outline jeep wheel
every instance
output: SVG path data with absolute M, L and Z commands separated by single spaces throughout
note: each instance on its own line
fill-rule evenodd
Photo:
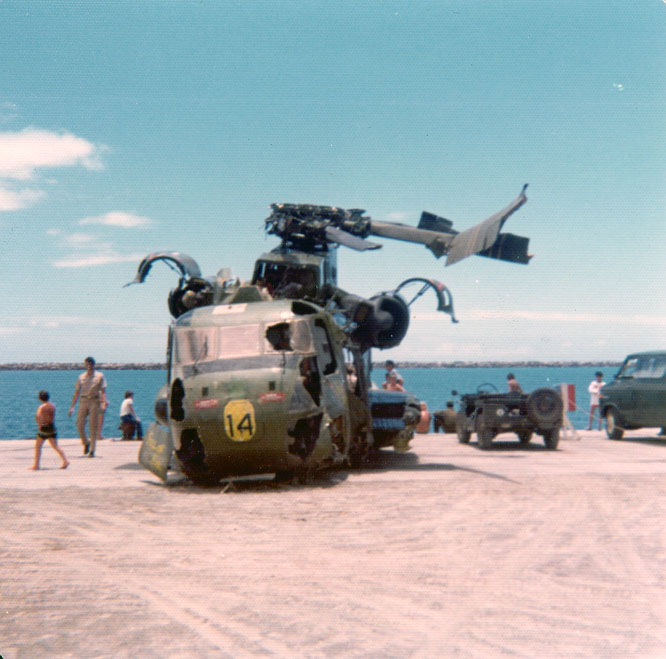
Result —
M 623 436 L 622 422 L 616 409 L 611 408 L 606 411 L 605 417 L 606 425 L 606 432 L 609 439 L 616 440 L 621 439 Z
M 459 423 L 456 425 L 456 430 L 459 443 L 466 444 L 470 442 L 471 432 L 467 430 L 465 426 Z
M 528 418 L 536 425 L 549 425 L 560 421 L 562 417 L 563 407 L 562 399 L 557 391 L 553 389 L 544 387 L 536 390 L 529 395 L 526 402 L 526 406 Z
M 477 428 L 477 438 L 478 444 L 480 449 L 484 450 L 488 450 L 491 448 L 493 437 L 494 439 L 494 433 L 492 429 L 481 426 Z
M 557 427 L 543 432 L 543 436 L 545 447 L 550 450 L 556 450 L 559 442 L 559 427 Z
M 521 445 L 528 445 L 532 437 L 533 433 L 532 431 L 522 431 L 516 433 L 519 439 Z

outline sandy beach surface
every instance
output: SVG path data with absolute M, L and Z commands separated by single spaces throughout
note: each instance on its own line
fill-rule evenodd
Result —
M 539 437 L 526 449 L 503 434 L 488 453 L 458 442 L 453 435 L 417 435 L 408 454 L 387 450 L 374 468 L 324 473 L 308 485 L 280 485 L 264 480 L 244 480 L 201 489 L 171 473 L 166 485 L 137 464 L 138 442 L 102 441 L 95 459 L 82 458 L 78 439 L 60 440 L 72 466 L 60 471 L 57 455 L 45 445 L 40 472 L 30 472 L 33 441 L 0 441 L 0 504 L 3 520 L 0 547 L 0 653 L 4 659 L 46 657 L 498 657 L 666 657 L 666 443 L 650 431 L 632 431 L 621 441 L 610 441 L 596 430 L 561 442 L 557 452 L 545 451 Z

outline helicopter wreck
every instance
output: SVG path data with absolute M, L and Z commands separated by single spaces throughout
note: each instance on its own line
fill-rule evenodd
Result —
M 140 463 L 164 480 L 174 455 L 180 469 L 194 481 L 211 482 L 227 476 L 271 473 L 283 479 L 319 468 L 364 462 L 378 447 L 404 445 L 418 419 L 418 401 L 401 392 L 378 390 L 371 383 L 371 348 L 386 349 L 399 345 L 409 329 L 409 305 L 430 290 L 436 297 L 437 309 L 455 319 L 451 294 L 441 282 L 419 277 L 408 278 L 393 289 L 365 298 L 340 289 L 337 284 L 337 248 L 341 245 L 361 252 L 382 247 L 367 239 L 371 235 L 425 245 L 437 258 L 447 255 L 446 266 L 474 254 L 515 263 L 529 263 L 528 238 L 500 232 L 506 219 L 526 202 L 525 187 L 509 205 L 474 227 L 461 232 L 454 231 L 451 221 L 424 211 L 418 227 L 372 220 L 363 210 L 301 204 L 273 204 L 265 225 L 266 232 L 281 239 L 280 245 L 256 260 L 251 281 L 243 283 L 224 268 L 213 277 L 203 277 L 196 260 L 179 252 L 154 252 L 142 260 L 133 283 L 143 283 L 155 261 L 164 261 L 180 273 L 178 284 L 168 295 L 168 306 L 173 319 L 168 331 L 167 354 L 167 379 L 155 402 L 156 423 L 151 424 L 140 449 Z

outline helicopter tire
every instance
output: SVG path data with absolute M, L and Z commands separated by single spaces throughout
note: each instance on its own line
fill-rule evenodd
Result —
M 280 470 L 275 472 L 273 481 L 276 483 L 289 484 L 293 479 L 295 474 L 294 470 Z
M 210 487 L 214 486 L 218 484 L 221 478 L 214 476 L 208 472 L 185 472 L 185 474 L 192 482 L 195 486 L 200 487 Z
M 360 442 L 358 443 L 353 443 L 349 451 L 348 457 L 350 466 L 353 467 L 361 467 L 368 464 L 371 460 L 371 446 L 364 442 Z

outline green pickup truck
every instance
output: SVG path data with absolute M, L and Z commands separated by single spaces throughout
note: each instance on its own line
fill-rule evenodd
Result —
M 612 382 L 602 388 L 600 399 L 600 412 L 605 420 L 608 439 L 621 439 L 625 430 L 629 430 L 647 427 L 666 428 L 666 351 L 655 351 L 629 354 Z

